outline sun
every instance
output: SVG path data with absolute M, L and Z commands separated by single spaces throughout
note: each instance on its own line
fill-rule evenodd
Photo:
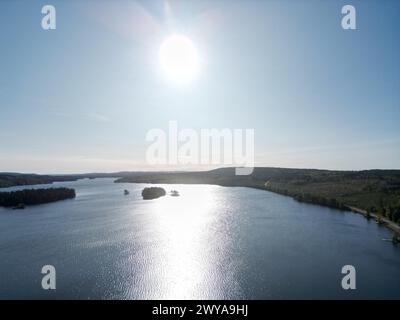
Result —
M 162 43 L 159 50 L 159 62 L 162 70 L 169 81 L 175 84 L 179 84 L 181 85 L 190 83 L 195 78 L 199 71 L 199 57 L 198 52 L 192 41 L 187 36 L 176 34 L 167 37 Z

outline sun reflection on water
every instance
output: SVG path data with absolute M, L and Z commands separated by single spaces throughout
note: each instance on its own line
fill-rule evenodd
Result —
M 216 218 L 215 211 L 215 196 L 216 188 L 212 186 L 204 186 L 200 189 L 192 186 L 176 187 L 182 194 L 178 197 L 167 196 L 154 201 L 153 212 L 156 218 L 155 225 L 157 229 L 159 254 L 161 270 L 160 274 L 163 285 L 160 286 L 161 298 L 172 299 L 188 299 L 201 296 L 205 285 L 208 280 L 204 278 L 210 265 L 211 259 L 207 256 L 209 251 L 207 247 L 207 235 Z M 165 186 L 165 190 L 170 190 L 170 186 Z

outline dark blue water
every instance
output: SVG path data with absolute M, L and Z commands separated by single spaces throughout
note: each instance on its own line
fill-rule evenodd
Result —
M 290 299 L 303 298 L 307 299 L 400 298 L 400 248 L 385 240 L 392 237 L 388 230 L 355 214 L 297 202 L 287 197 L 260 190 L 202 185 L 182 185 L 164 186 L 167 190 L 176 189 L 180 191 L 181 197 L 165 197 L 149 201 L 142 201 L 140 194 L 144 184 L 115 184 L 111 178 L 53 184 L 76 188 L 77 199 L 30 207 L 24 210 L 0 209 L 0 298 L 145 299 Z M 350 264 L 356 268 L 356 290 L 343 290 L 341 286 L 341 267 Z M 41 287 L 43 265 L 53 265 L 56 269 L 56 290 L 45 291 Z M 130 195 L 124 196 L 123 189 L 130 189 Z

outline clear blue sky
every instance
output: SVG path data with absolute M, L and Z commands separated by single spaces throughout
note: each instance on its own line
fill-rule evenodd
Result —
M 160 43 L 171 31 L 165 18 L 166 1 L 20 1 L 2 0 L 0 4 L 0 171 L 56 173 L 131 170 L 149 169 L 145 162 L 146 132 L 153 128 L 167 129 L 168 121 L 177 120 L 180 128 L 255 128 L 255 163 L 260 166 L 301 167 L 339 169 L 400 168 L 400 1 L 222 1 L 168 1 L 176 30 L 189 36 L 198 49 L 202 64 L 198 79 L 188 87 L 178 88 L 167 83 L 159 74 L 157 56 Z M 41 28 L 41 7 L 50 3 L 57 8 L 57 30 L 45 31 Z M 342 30 L 341 25 L 341 7 L 346 4 L 355 5 L 357 12 L 357 30 Z

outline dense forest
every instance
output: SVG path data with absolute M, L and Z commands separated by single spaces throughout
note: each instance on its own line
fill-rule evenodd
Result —
M 26 205 L 34 205 L 52 202 L 67 199 L 75 198 L 76 194 L 74 189 L 64 188 L 51 188 L 47 189 L 27 189 L 19 191 L 4 192 L 0 192 L 0 206 L 7 207 L 16 207 Z
M 301 202 L 311 203 L 338 208 L 339 209 L 346 209 L 350 206 L 365 210 L 367 214 L 372 213 L 400 224 L 400 171 L 396 170 L 368 170 L 370 171 L 347 172 L 324 171 L 316 172 L 311 172 L 293 177 L 288 176 L 271 178 L 264 183 L 267 190 L 290 196 Z

